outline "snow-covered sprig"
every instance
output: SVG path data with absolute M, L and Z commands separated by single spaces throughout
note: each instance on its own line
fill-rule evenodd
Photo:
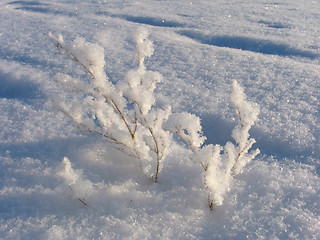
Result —
M 254 138 L 250 138 L 249 130 L 255 122 L 259 113 L 259 108 L 257 104 L 247 101 L 243 89 L 235 79 L 232 84 L 232 89 L 230 98 L 239 119 L 239 124 L 233 129 L 232 136 L 237 144 L 228 141 L 225 146 L 215 145 L 208 145 L 201 148 L 194 154 L 195 161 L 199 161 L 204 170 L 204 183 L 208 193 L 208 200 L 210 209 L 212 209 L 216 206 L 222 204 L 225 195 L 229 189 L 233 178 L 242 171 L 244 166 L 254 158 L 260 151 L 257 149 L 249 152 L 250 149 L 255 142 Z
M 82 170 L 74 170 L 72 167 L 71 163 L 67 157 L 64 157 L 64 158 L 60 166 L 60 168 L 57 174 L 63 180 L 65 188 L 65 191 L 69 193 L 71 197 L 76 199 L 80 201 L 84 206 L 88 206 L 88 200 L 90 196 L 94 194 L 94 191 L 93 184 L 88 180 L 83 177 Z
M 151 152 L 155 153 L 157 161 L 155 174 L 152 177 L 156 183 L 158 180 L 158 175 L 161 169 L 161 165 L 168 152 L 168 147 L 171 140 L 171 135 L 168 131 L 164 130 L 162 125 L 171 113 L 171 108 L 167 106 L 165 110 L 153 108 L 156 100 L 154 93 L 157 83 L 161 82 L 163 77 L 160 73 L 146 70 L 144 63 L 146 57 L 151 57 L 154 51 L 152 43 L 148 38 L 149 33 L 146 29 L 141 27 L 134 36 L 134 40 L 137 48 L 136 56 L 136 60 L 138 63 L 138 68 L 129 71 L 126 76 L 126 83 L 118 85 L 119 89 L 130 102 L 134 104 L 135 116 L 135 120 L 138 125 L 136 131 L 138 135 L 145 135 L 144 141 L 151 151 Z M 143 132 L 139 126 L 144 127 L 148 132 Z
M 243 89 L 235 79 L 232 83 L 232 89 L 230 99 L 236 111 L 240 124 L 235 127 L 232 132 L 232 138 L 236 141 L 237 145 L 237 154 L 235 162 L 231 172 L 235 175 L 239 174 L 247 163 L 257 155 L 260 153 L 259 149 L 254 150 L 248 154 L 248 152 L 251 148 L 254 143 L 256 142 L 254 138 L 250 138 L 249 131 L 254 124 L 258 118 L 259 112 L 259 106 L 255 103 L 246 100 L 246 97 Z
M 137 48 L 136 55 L 136 59 L 138 63 L 140 72 L 145 70 L 144 61 L 146 57 L 151 57 L 153 54 L 154 50 L 152 42 L 148 39 L 149 33 L 147 29 L 143 27 L 140 27 L 133 37 L 136 44 L 136 50 Z
M 151 42 L 148 38 L 148 32 L 145 28 L 141 28 L 134 34 L 134 40 L 137 48 L 136 59 L 138 63 L 138 68 L 129 71 L 124 81 L 118 81 L 117 86 L 110 82 L 104 70 L 105 64 L 103 48 L 96 44 L 88 42 L 80 36 L 70 43 L 66 43 L 61 35 L 54 36 L 51 32 L 48 36 L 53 40 L 59 52 L 82 66 L 84 70 L 88 73 L 90 80 L 89 84 L 78 78 L 74 78 L 65 74 L 57 74 L 56 79 L 60 86 L 68 93 L 75 94 L 74 96 L 67 98 L 65 102 L 57 104 L 57 108 L 76 123 L 81 130 L 100 135 L 115 148 L 123 152 L 128 155 L 138 159 L 145 173 L 157 181 L 159 173 L 161 169 L 161 165 L 168 153 L 168 147 L 171 140 L 171 134 L 162 127 L 163 122 L 166 121 L 171 112 L 170 107 L 165 110 L 155 108 L 154 106 L 156 99 L 154 95 L 155 85 L 163 79 L 160 73 L 147 70 L 144 64 L 145 58 L 152 56 L 154 50 Z M 152 170 L 152 165 L 155 165 L 156 170 Z M 155 164 L 151 164 L 154 160 Z
M 187 145 L 189 149 L 190 149 L 195 153 L 197 152 L 202 145 L 206 139 L 206 137 L 202 135 L 202 129 L 200 121 L 200 118 L 193 114 L 186 112 L 182 112 L 180 113 L 176 113 L 171 115 L 168 120 L 165 124 L 165 128 L 169 131 L 173 132 L 174 133 L 181 138 L 181 140 L 185 142 Z

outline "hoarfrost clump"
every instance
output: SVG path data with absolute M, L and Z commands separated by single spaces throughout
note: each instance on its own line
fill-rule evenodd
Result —
M 176 113 L 171 115 L 168 120 L 164 125 L 167 130 L 176 134 L 181 138 L 194 153 L 198 151 L 198 150 L 202 145 L 206 139 L 206 137 L 202 135 L 202 129 L 200 121 L 200 118 L 193 114 L 192 114 L 185 112 L 181 112 L 183 113 Z
M 136 59 L 138 67 L 129 71 L 124 81 L 118 81 L 116 85 L 110 82 L 104 70 L 105 62 L 103 48 L 95 44 L 87 42 L 84 38 L 78 37 L 71 43 L 65 43 L 61 35 L 55 36 L 49 34 L 61 54 L 78 63 L 85 69 L 90 78 L 89 83 L 65 74 L 57 74 L 57 82 L 62 85 L 66 94 L 70 94 L 66 101 L 55 100 L 57 106 L 63 113 L 74 121 L 81 130 L 100 135 L 113 147 L 137 159 L 145 174 L 157 182 L 164 161 L 169 152 L 169 148 L 173 133 L 179 136 L 193 153 L 193 158 L 200 163 L 204 171 L 204 184 L 208 191 L 209 205 L 211 209 L 216 205 L 221 205 L 224 197 L 230 186 L 234 176 L 240 173 L 245 165 L 258 154 L 259 150 L 248 152 L 256 140 L 249 138 L 249 130 L 257 119 L 259 109 L 257 105 L 247 101 L 243 90 L 236 80 L 232 84 L 231 100 L 241 123 L 233 129 L 232 136 L 236 144 L 229 142 L 223 147 L 219 145 L 202 146 L 206 138 L 202 133 L 200 118 L 193 114 L 185 112 L 172 114 L 170 105 L 160 109 L 154 106 L 156 99 L 154 92 L 157 83 L 163 80 L 160 73 L 147 70 L 144 64 L 145 58 L 152 56 L 154 50 L 152 42 L 148 40 L 148 31 L 141 27 L 133 37 L 136 44 Z M 73 182 L 77 182 L 76 175 L 73 174 L 69 160 L 65 159 L 63 163 L 65 166 L 64 175 L 71 189 L 76 188 Z M 77 197 L 81 201 L 82 197 Z
M 78 199 L 83 205 L 87 206 L 88 204 L 88 200 L 93 193 L 94 189 L 93 188 L 93 184 L 88 180 L 83 178 L 81 170 L 73 170 L 71 163 L 67 157 L 64 157 L 64 158 L 60 166 L 60 169 L 57 175 L 63 179 L 66 190 L 72 197 L 73 198 Z

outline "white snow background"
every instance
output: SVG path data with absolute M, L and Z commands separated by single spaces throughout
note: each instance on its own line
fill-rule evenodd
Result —
M 210 1 L 149 1 L 145 0 L 101 1 L 59 0 L 19 1 L 5 0 L 0 2 L 0 239 L 295 239 L 320 239 L 320 130 L 319 126 L 320 76 L 320 0 Z M 203 131 L 208 143 L 223 145 L 231 139 L 231 131 L 238 121 L 229 100 L 231 82 L 234 78 L 242 85 L 249 100 L 260 104 L 259 120 L 251 130 L 251 136 L 258 140 L 254 147 L 262 151 L 234 180 L 230 190 L 225 197 L 224 204 L 210 211 L 207 204 L 207 193 L 202 184 L 201 167 L 188 159 L 190 152 L 182 145 L 173 145 L 156 184 L 147 179 L 141 172 L 135 161 L 108 147 L 99 136 L 79 132 L 68 118 L 53 109 L 49 97 L 58 90 L 53 78 L 59 72 L 85 77 L 79 67 L 63 56 L 59 55 L 47 33 L 62 34 L 68 42 L 79 36 L 104 47 L 106 59 L 106 71 L 111 81 L 122 80 L 129 69 L 136 67 L 134 59 L 135 47 L 131 36 L 141 26 L 147 28 L 155 48 L 153 56 L 145 61 L 147 67 L 162 74 L 165 80 L 157 85 L 156 93 L 159 101 L 171 104 L 174 110 L 197 114 L 202 120 Z M 89 206 L 85 206 L 67 191 L 59 174 L 61 162 L 65 156 L 69 159 L 75 172 L 80 176 L 80 187 L 86 194 Z

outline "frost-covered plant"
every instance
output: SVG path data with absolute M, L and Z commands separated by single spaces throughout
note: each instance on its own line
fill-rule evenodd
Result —
M 260 153 L 259 149 L 253 150 L 249 152 L 250 149 L 255 142 L 255 138 L 250 138 L 249 130 L 257 119 L 259 112 L 259 108 L 257 104 L 247 101 L 243 89 L 235 79 L 232 84 L 232 89 L 230 97 L 240 123 L 232 130 L 232 136 L 236 144 L 228 141 L 224 147 L 217 145 L 207 145 L 195 152 L 194 156 L 196 160 L 200 162 L 204 170 L 204 184 L 208 191 L 209 206 L 211 210 L 216 205 L 221 205 L 223 202 L 224 196 L 230 187 L 233 177 L 241 173 L 245 165 L 253 159 L 256 155 Z
M 110 82 L 104 70 L 105 66 L 104 51 L 102 47 L 96 44 L 88 42 L 80 36 L 70 43 L 66 43 L 61 35 L 55 36 L 51 33 L 48 34 L 54 41 L 59 52 L 82 66 L 89 76 L 89 82 L 63 74 L 58 74 L 56 79 L 62 86 L 64 91 L 72 94 L 68 99 L 63 102 L 56 104 L 63 113 L 74 121 L 81 130 L 100 135 L 111 145 L 122 152 L 139 160 L 140 165 L 148 176 L 152 177 L 155 182 L 157 182 L 162 163 L 168 153 L 168 147 L 171 140 L 171 136 L 170 132 L 163 129 L 162 125 L 167 119 L 171 112 L 171 108 L 167 107 L 163 109 L 154 108 L 155 100 L 154 91 L 156 84 L 162 80 L 162 76 L 160 73 L 146 70 L 144 63 L 145 58 L 151 56 L 154 50 L 151 41 L 148 40 L 148 31 L 141 27 L 134 37 L 137 49 L 136 56 L 136 60 L 138 64 L 138 68 L 129 71 L 126 76 L 125 81 L 118 81 L 117 85 Z
M 217 145 L 211 145 L 202 146 L 206 138 L 202 134 L 200 121 L 199 117 L 186 112 L 170 115 L 164 127 L 171 132 L 177 134 L 187 145 L 192 150 L 194 160 L 200 163 L 204 171 L 204 184 L 208 192 L 209 208 L 213 209 L 214 205 L 222 205 L 224 196 L 230 187 L 233 177 L 240 173 L 246 164 L 252 160 L 260 152 L 259 149 L 248 152 L 255 142 L 255 138 L 250 138 L 249 131 L 257 119 L 259 112 L 259 108 L 257 104 L 247 101 L 243 89 L 235 79 L 232 83 L 232 89 L 230 97 L 232 103 L 236 111 L 240 124 L 235 127 L 232 132 L 232 136 L 236 144 L 228 141 L 224 147 Z
M 82 175 L 82 171 L 80 170 L 74 170 L 71 165 L 71 163 L 67 157 L 64 157 L 57 175 L 63 179 L 64 185 L 66 187 L 66 191 L 70 194 L 71 197 L 80 201 L 84 206 L 88 206 L 88 200 L 87 200 L 93 192 L 93 184 L 88 180 L 83 178 Z
M 172 114 L 170 106 L 163 109 L 154 107 L 156 101 L 154 91 L 156 84 L 162 80 L 162 76 L 159 72 L 148 71 L 144 64 L 145 58 L 152 56 L 154 50 L 152 44 L 148 39 L 148 31 L 141 27 L 134 37 L 137 49 L 136 58 L 139 68 L 130 70 L 126 76 L 125 81 L 119 81 L 115 85 L 109 80 L 104 70 L 105 64 L 103 48 L 80 37 L 76 38 L 72 43 L 65 43 L 61 35 L 56 36 L 50 35 L 60 53 L 65 55 L 70 59 L 80 64 L 86 71 L 90 77 L 88 82 L 63 74 L 58 74 L 56 78 L 66 92 L 70 92 L 72 97 L 58 105 L 60 110 L 75 122 L 80 129 L 104 137 L 107 142 L 120 151 L 139 160 L 140 165 L 146 174 L 151 177 L 157 182 L 161 167 L 169 151 L 169 146 L 172 139 L 172 134 L 178 135 L 193 153 L 193 158 L 200 163 L 204 171 L 204 184 L 208 192 L 209 205 L 212 210 L 214 205 L 221 205 L 225 194 L 228 190 L 233 178 L 243 170 L 244 166 L 258 154 L 259 150 L 248 152 L 255 141 L 249 134 L 249 130 L 257 119 L 259 109 L 257 105 L 246 100 L 244 92 L 240 85 L 234 80 L 232 84 L 231 101 L 235 108 L 240 124 L 233 129 L 232 136 L 236 143 L 229 142 L 223 147 L 219 145 L 211 145 L 203 146 L 206 137 L 202 135 L 200 118 L 193 114 L 185 112 Z M 64 164 L 69 167 L 70 163 L 65 159 Z

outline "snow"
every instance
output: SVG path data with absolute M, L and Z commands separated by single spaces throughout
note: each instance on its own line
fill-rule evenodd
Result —
M 320 156 L 319 152 L 320 50 L 319 26 L 320 8 L 319 1 L 252 1 L 148 1 L 56 0 L 22 1 L 5 0 L 0 3 L 0 233 L 0 239 L 320 239 Z M 52 97 L 60 95 L 55 76 L 59 73 L 67 74 L 85 83 L 87 78 L 82 68 L 58 53 L 47 33 L 51 31 L 54 36 L 61 34 L 66 42 L 84 43 L 83 39 L 95 46 L 90 56 L 102 56 L 98 45 L 103 46 L 105 62 L 96 59 L 108 74 L 109 81 L 115 84 L 125 79 L 128 71 L 137 67 L 133 36 L 141 26 L 148 30 L 154 49 L 153 55 L 144 61 L 146 68 L 164 75 L 154 90 L 159 106 L 170 105 L 176 114 L 185 111 L 200 117 L 203 135 L 207 138 L 205 144 L 223 145 L 232 140 L 232 130 L 239 123 L 230 99 L 232 81 L 237 80 L 244 90 L 248 101 L 257 103 L 261 109 L 257 121 L 250 131 L 250 136 L 256 140 L 253 148 L 259 148 L 261 153 L 245 166 L 242 173 L 234 177 L 221 205 L 209 210 L 207 192 L 203 185 L 202 166 L 190 160 L 192 154 L 179 140 L 172 141 L 157 184 L 145 176 L 135 160 L 107 146 L 104 140 L 98 136 L 80 132 L 69 119 L 52 106 Z M 69 83 L 74 85 L 73 78 L 68 78 Z M 78 199 L 86 199 L 85 204 Z

